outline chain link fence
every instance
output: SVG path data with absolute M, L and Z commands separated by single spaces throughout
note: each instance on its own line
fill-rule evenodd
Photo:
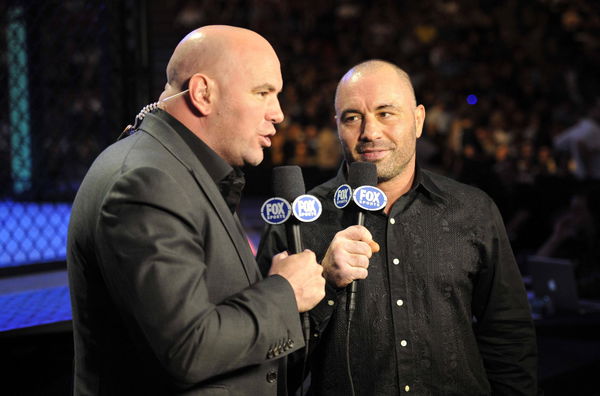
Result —
M 128 69 L 122 62 L 124 51 L 136 44 L 128 39 L 131 20 L 123 19 L 124 10 L 135 5 L 132 1 L 88 0 L 47 1 L 7 0 L 0 4 L 0 86 L 3 93 L 0 97 L 0 269 L 36 263 L 62 261 L 65 257 L 66 236 L 71 202 L 86 171 L 97 154 L 116 138 L 123 126 L 125 117 L 133 112 L 124 105 L 128 99 L 125 93 Z

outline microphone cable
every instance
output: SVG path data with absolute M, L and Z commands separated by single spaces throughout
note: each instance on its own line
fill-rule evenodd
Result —
M 350 307 L 351 302 L 353 304 L 355 303 L 348 298 L 347 305 L 347 323 L 345 348 L 346 356 L 346 367 L 350 388 L 350 396 L 355 396 L 355 392 L 353 379 L 351 370 L 350 353 L 350 335 L 351 325 L 355 307 Z

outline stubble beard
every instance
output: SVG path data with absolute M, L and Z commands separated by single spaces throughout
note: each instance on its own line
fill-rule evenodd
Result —
M 396 149 L 392 152 L 390 157 L 380 160 L 371 162 L 376 165 L 377 169 L 378 183 L 382 183 L 391 180 L 404 172 L 416 154 L 414 149 L 403 161 L 403 154 Z M 348 163 L 357 162 L 361 161 L 359 152 L 355 150 L 351 150 L 346 146 L 344 146 L 345 157 Z
M 403 157 L 400 153 L 396 152 L 393 153 L 391 158 L 387 158 L 376 164 L 377 168 L 378 179 L 378 183 L 381 183 L 389 181 L 404 173 L 407 168 L 416 154 L 413 150 L 412 154 L 407 157 Z

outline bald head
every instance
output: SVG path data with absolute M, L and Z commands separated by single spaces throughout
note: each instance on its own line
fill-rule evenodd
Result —
M 400 84 L 407 88 L 412 96 L 414 106 L 416 106 L 416 99 L 413 87 L 408 74 L 403 70 L 397 66 L 389 62 L 381 60 L 369 60 L 359 64 L 350 69 L 341 79 L 337 87 L 335 97 L 335 106 L 337 111 L 340 91 L 349 84 L 357 81 L 363 78 L 371 76 L 380 73 L 390 72 L 391 71 L 395 73 L 399 79 Z
M 160 108 L 179 121 L 229 164 L 233 166 L 256 165 L 263 160 L 263 149 L 271 144 L 270 137 L 276 133 L 274 125 L 282 121 L 284 117 L 277 96 L 281 92 L 283 84 L 279 59 L 269 42 L 257 33 L 243 28 L 216 25 L 202 27 L 191 32 L 177 45 L 167 67 L 167 83 L 159 101 Z
M 191 32 L 182 39 L 175 49 L 169 61 L 167 68 L 167 83 L 163 96 L 168 96 L 185 89 L 185 85 L 190 77 L 196 73 L 203 73 L 212 78 L 228 75 L 227 71 L 231 68 L 232 64 L 239 62 L 244 53 L 259 49 L 263 50 L 267 49 L 274 53 L 270 44 L 260 35 L 250 30 L 237 27 L 221 25 L 211 25 L 202 27 Z

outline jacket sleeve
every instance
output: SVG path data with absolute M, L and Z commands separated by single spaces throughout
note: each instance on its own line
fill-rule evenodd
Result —
M 133 334 L 141 336 L 173 379 L 174 385 L 184 388 L 216 376 L 247 366 L 257 364 L 286 355 L 304 345 L 294 294 L 290 284 L 281 276 L 269 277 L 233 294 L 220 302 L 211 301 L 207 284 L 207 264 L 218 265 L 219 257 L 206 257 L 205 243 L 211 236 L 194 221 L 194 212 L 200 210 L 213 210 L 207 203 L 201 204 L 188 197 L 177 181 L 162 171 L 154 168 L 142 168 L 120 175 L 107 193 L 99 213 L 96 228 L 98 258 L 105 281 L 117 309 Z M 227 283 L 229 274 L 223 273 L 219 281 Z
M 473 300 L 473 311 L 476 321 L 474 327 L 480 351 L 490 384 L 494 395 L 537 395 L 537 346 L 534 326 L 522 278 L 512 252 L 501 217 L 494 203 L 488 199 L 490 218 L 480 270 L 475 284 Z

